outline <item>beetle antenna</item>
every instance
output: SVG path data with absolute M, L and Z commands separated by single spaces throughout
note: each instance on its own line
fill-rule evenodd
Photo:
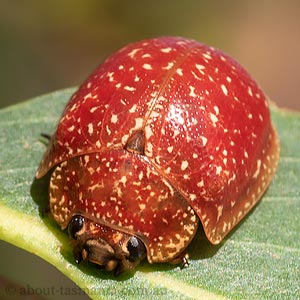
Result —
M 49 140 L 50 142 L 51 137 L 52 136 L 46 133 L 41 133 L 40 135 L 45 138 Z

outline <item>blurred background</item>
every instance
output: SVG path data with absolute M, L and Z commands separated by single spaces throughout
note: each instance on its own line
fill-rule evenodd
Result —
M 281 106 L 300 110 L 299 94 L 300 90 L 299 78 L 300 70 L 300 2 L 296 0 L 275 1 L 269 0 L 259 0 L 245 1 L 239 0 L 213 1 L 191 0 L 179 1 L 175 0 L 153 1 L 133 0 L 129 1 L 101 0 L 80 0 L 76 1 L 60 0 L 29 0 L 25 1 L 9 0 L 0 0 L 0 108 L 55 90 L 78 85 L 88 76 L 90 72 L 112 52 L 130 42 L 162 35 L 177 35 L 195 39 L 221 49 L 235 58 L 252 74 L 272 100 Z M 36 257 L 0 241 L 0 299 L 7 299 L 1 293 L 1 285 L 13 284 L 30 285 L 35 287 L 64 286 L 73 285 L 51 266 Z M 63 299 L 85 299 L 86 297 L 77 294 L 72 296 L 64 295 Z M 44 297 L 48 299 L 57 299 L 57 295 Z

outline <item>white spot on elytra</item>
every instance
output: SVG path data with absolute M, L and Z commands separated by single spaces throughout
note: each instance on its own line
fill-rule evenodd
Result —
M 73 125 L 67 129 L 70 133 L 71 132 L 74 130 L 75 126 Z
M 173 137 L 175 137 L 179 135 L 180 133 L 181 132 L 177 129 L 176 128 L 173 132 Z
M 165 173 L 168 174 L 171 172 L 171 168 L 169 166 L 166 170 L 165 168 Z
M 223 206 L 221 205 L 219 206 L 218 207 L 218 214 L 217 219 L 218 221 L 220 217 L 221 217 L 223 213 Z
M 129 136 L 130 135 L 126 134 L 122 137 L 121 141 L 122 139 L 122 144 L 125 144 L 127 141 Z
M 191 71 L 193 72 L 191 72 L 195 79 L 200 80 L 202 79 L 194 73 L 196 72 Z
M 212 113 L 210 113 L 210 118 L 213 123 L 214 126 L 216 126 L 216 124 L 218 121 L 218 119 L 216 115 Z
M 183 73 L 181 68 L 178 68 L 176 71 L 176 72 L 179 76 L 183 76 Z
M 146 207 L 147 206 L 143 203 L 138 205 L 140 206 L 139 207 L 142 212 Z
M 208 76 L 209 80 L 212 82 L 214 82 L 214 80 L 209 74 Z
M 138 176 L 139 180 L 142 180 L 143 176 L 143 172 L 141 171 Z
M 90 93 L 88 93 L 88 94 L 84 96 L 84 100 L 89 99 L 87 98 L 92 98 L 92 94 Z
M 118 116 L 114 114 L 113 114 L 111 118 L 111 123 L 116 124 L 118 120 Z
M 199 187 L 203 187 L 204 186 L 204 182 L 203 179 L 197 183 L 198 188 Z
M 216 174 L 219 175 L 221 174 L 222 168 L 221 166 L 217 166 L 216 169 Z
M 94 124 L 90 123 L 88 125 L 88 132 L 91 136 L 93 133 L 93 125 Z
M 138 47 L 137 49 L 133 49 L 129 54 L 128 52 L 128 57 L 129 55 L 132 59 L 134 57 L 136 53 L 140 50 Z
M 181 170 L 183 171 L 187 169 L 185 168 L 187 168 L 189 164 L 188 161 L 184 160 L 186 161 L 182 161 L 181 166 Z
M 190 194 L 189 197 L 191 201 L 193 201 L 198 197 L 194 194 Z
M 145 64 L 147 63 L 143 64 L 143 68 L 146 70 L 152 70 L 152 66 L 149 64 Z
M 228 186 L 231 182 L 235 181 L 236 177 L 236 176 L 234 173 L 231 178 L 228 179 Z
M 225 96 L 229 95 L 228 94 L 228 91 L 225 85 L 223 84 L 222 83 L 221 88 Z
M 166 66 L 162 68 L 168 70 L 172 68 L 174 64 L 173 62 L 169 62 L 167 66 Z
M 113 78 L 114 72 L 108 72 L 107 75 L 108 78 L 109 76 L 109 80 L 110 82 L 114 81 L 114 76 Z
M 147 155 L 148 157 L 152 157 L 153 155 L 153 145 L 152 144 L 148 142 L 147 144 L 147 148 L 146 149 Z
M 135 129 L 141 128 L 143 124 L 143 119 L 141 118 L 136 118 L 135 121 L 136 125 L 135 123 Z
M 214 109 L 217 116 L 219 114 L 219 110 L 218 106 L 214 106 Z
M 167 149 L 168 152 L 171 153 L 172 153 L 174 147 L 173 146 L 169 146 Z
M 135 103 L 129 110 L 130 113 L 134 113 L 136 110 L 137 106 Z
M 196 67 L 203 76 L 205 74 L 204 69 L 205 71 L 205 66 L 199 64 L 195 64 Z
M 195 87 L 191 86 L 189 86 L 190 90 L 189 96 L 190 95 L 192 97 L 196 97 L 196 95 L 194 91 L 195 91 Z
M 202 136 L 200 136 L 200 138 L 202 142 L 203 147 L 206 146 L 208 139 L 206 137 Z
M 71 108 L 70 111 L 74 111 L 77 107 L 77 106 L 76 102 Z
M 171 52 L 172 48 L 170 47 L 166 47 L 168 48 L 162 48 L 160 51 L 164 53 L 168 53 Z
M 250 96 L 253 97 L 253 93 L 251 88 L 249 85 L 248 90 L 249 91 L 247 91 Z
M 207 59 L 211 59 L 212 58 L 210 54 L 211 53 L 203 53 L 203 55 L 202 53 L 203 57 Z
M 253 173 L 253 178 L 255 178 L 255 180 L 258 176 L 260 172 L 261 166 L 261 160 L 257 160 L 257 168 L 254 174 Z
M 90 159 L 89 155 L 85 155 L 84 158 L 85 164 L 88 164 L 90 160 Z
M 127 181 L 127 177 L 125 175 L 121 177 L 120 182 L 125 186 Z
M 148 140 L 153 134 L 153 132 L 150 126 L 146 126 L 145 129 L 145 135 Z
M 169 190 L 171 195 L 173 196 L 174 194 L 174 190 L 172 186 L 167 180 L 163 179 L 164 184 L 167 186 Z
M 136 88 L 128 86 L 126 86 L 125 85 L 124 90 L 131 91 L 135 91 L 136 89 Z
M 109 136 L 111 133 L 111 131 L 109 127 L 107 126 L 106 125 L 106 130 Z
M 95 106 L 97 107 L 92 107 L 90 110 L 91 113 L 93 113 L 100 107 Z

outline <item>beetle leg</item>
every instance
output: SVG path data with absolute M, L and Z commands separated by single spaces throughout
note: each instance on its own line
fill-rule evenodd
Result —
M 83 259 L 82 254 L 82 247 L 78 244 L 74 246 L 73 249 L 73 253 L 75 260 L 75 261 L 78 265 Z
M 181 254 L 169 262 L 171 264 L 180 264 L 180 268 L 182 269 L 188 267 L 189 265 L 189 257 L 188 253 L 184 252 L 181 253 Z
M 139 265 L 140 261 L 141 260 L 138 260 L 134 262 L 130 261 L 125 257 L 121 260 L 120 261 L 116 268 L 115 269 L 114 274 L 115 276 L 119 276 L 121 274 L 130 270 L 132 270 L 137 266 Z

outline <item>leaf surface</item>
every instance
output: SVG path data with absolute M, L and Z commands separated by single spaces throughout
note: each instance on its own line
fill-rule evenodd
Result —
M 143 298 L 162 299 L 224 299 L 300 299 L 300 241 L 299 237 L 300 227 L 300 189 L 299 185 L 300 165 L 300 114 L 272 107 L 272 117 L 279 133 L 281 144 L 281 156 L 278 170 L 270 187 L 260 203 L 230 235 L 218 246 L 211 246 L 200 229 L 188 249 L 190 256 L 190 266 L 183 270 L 167 264 L 159 264 L 149 265 L 146 261 L 133 273 L 116 278 L 92 265 L 83 263 L 79 265 L 75 265 L 68 237 L 44 212 L 47 206 L 47 178 L 39 181 L 34 181 L 34 175 L 45 148 L 39 134 L 53 132 L 63 109 L 74 89 L 67 89 L 38 97 L 24 103 L 6 108 L 0 111 L 0 239 L 40 256 L 62 272 L 79 286 L 93 299 L 139 299 Z

